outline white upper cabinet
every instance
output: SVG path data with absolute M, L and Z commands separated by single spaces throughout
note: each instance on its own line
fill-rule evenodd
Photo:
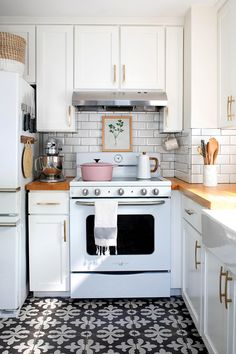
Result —
M 180 27 L 171 26 L 166 28 L 166 90 L 168 101 L 168 106 L 165 110 L 163 125 L 163 132 L 178 132 L 182 130 L 183 120 L 183 29 L 184 28 Z
M 236 4 L 235 0 L 228 0 L 218 12 L 218 75 L 219 73 L 218 80 L 219 95 L 218 99 L 219 105 L 219 128 L 236 128 L 236 64 L 236 43 L 235 39 L 236 27 Z
M 165 35 L 163 27 L 153 26 L 121 26 L 119 35 L 119 26 L 75 26 L 75 73 L 74 82 L 75 89 L 83 90 L 105 89 L 110 90 L 118 89 L 122 90 L 126 89 L 135 90 L 157 90 L 165 88 Z
M 203 6 L 193 6 L 188 12 L 185 19 L 184 38 L 184 129 L 195 128 L 217 128 L 217 122 L 217 14 L 213 7 Z
M 119 82 L 119 28 L 115 26 L 75 26 L 75 68 L 74 85 L 76 89 L 114 89 L 118 88 Z
M 37 27 L 37 130 L 40 131 L 69 132 L 75 130 L 75 125 L 74 110 L 72 106 L 73 78 L 73 26 L 47 26 L 42 25 Z
M 35 26 L 31 25 L 0 25 L 0 31 L 3 32 L 7 32 L 18 35 L 22 37 L 26 40 L 25 65 L 24 78 L 27 82 L 31 83 L 35 83 Z
M 165 85 L 165 37 L 164 28 L 155 26 L 156 27 L 134 26 L 121 26 L 121 48 L 120 79 L 120 85 L 122 89 L 128 89 L 151 90 L 164 89 Z

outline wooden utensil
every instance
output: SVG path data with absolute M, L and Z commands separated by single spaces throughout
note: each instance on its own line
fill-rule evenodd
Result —
M 217 140 L 216 139 L 217 145 L 217 147 L 214 153 L 213 158 L 213 164 L 215 164 L 217 156 L 218 156 L 219 148 L 219 144 Z
M 33 162 L 33 157 L 31 144 L 28 140 L 24 148 L 22 160 L 22 168 L 23 176 L 26 178 L 28 178 L 32 176 Z
M 214 138 L 210 138 L 208 144 L 208 148 L 207 148 L 209 164 L 211 165 L 214 164 L 214 156 L 215 152 L 218 148 L 218 143 L 216 139 Z

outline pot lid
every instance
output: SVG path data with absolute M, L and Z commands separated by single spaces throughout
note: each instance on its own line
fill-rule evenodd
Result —
M 113 166 L 113 164 L 100 161 L 100 159 L 94 159 L 95 162 L 90 162 L 81 164 L 80 166 L 87 167 L 87 166 L 90 167 L 100 167 L 109 166 L 109 167 Z

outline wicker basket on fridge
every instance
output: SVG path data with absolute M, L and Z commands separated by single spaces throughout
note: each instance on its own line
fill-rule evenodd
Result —
M 26 43 L 25 39 L 17 35 L 10 33 L 4 32 L 0 32 L 0 70 L 17 72 L 21 75 L 23 75 L 24 70 L 25 58 L 25 53 Z

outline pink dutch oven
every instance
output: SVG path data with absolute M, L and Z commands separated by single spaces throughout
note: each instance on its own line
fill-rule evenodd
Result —
M 94 159 L 95 162 L 80 164 L 81 169 L 82 179 L 84 181 L 111 181 L 112 179 L 112 174 L 114 165 L 110 163 L 100 162 L 99 163 L 100 159 Z

